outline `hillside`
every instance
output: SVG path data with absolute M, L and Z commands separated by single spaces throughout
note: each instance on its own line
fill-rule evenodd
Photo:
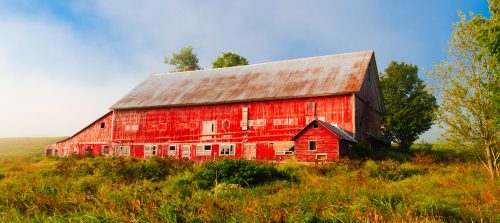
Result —
M 43 154 L 43 151 L 46 146 L 54 143 L 64 138 L 65 137 L 39 137 L 37 138 L 0 138 L 0 159 L 20 157 L 29 157 Z
M 385 160 L 343 160 L 333 163 L 302 164 L 292 161 L 275 165 L 241 160 L 224 160 L 202 164 L 179 160 L 167 159 L 140 160 L 124 158 L 98 157 L 46 158 L 15 159 L 0 161 L 0 222 L 173 222 L 387 222 L 500 222 L 499 209 L 500 181 L 491 181 L 481 165 L 448 150 L 435 151 L 429 147 L 425 149 L 415 149 L 412 156 L 390 152 Z M 30 147 L 29 151 L 39 151 Z

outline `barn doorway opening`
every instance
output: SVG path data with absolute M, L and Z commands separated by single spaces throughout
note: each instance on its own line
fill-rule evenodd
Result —
M 255 160 L 256 158 L 256 144 L 244 144 L 244 148 L 243 155 L 244 153 L 244 158 L 250 160 Z

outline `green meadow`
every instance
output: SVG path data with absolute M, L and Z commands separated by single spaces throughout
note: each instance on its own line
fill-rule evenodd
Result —
M 0 222 L 500 222 L 499 207 L 500 181 L 490 179 L 482 164 L 478 163 L 470 154 L 448 149 L 444 146 L 418 145 L 412 149 L 412 154 L 401 154 L 392 150 L 371 152 L 367 155 L 350 160 L 344 159 L 334 163 L 321 163 L 303 164 L 292 161 L 276 164 L 239 160 L 221 160 L 201 164 L 184 160 L 162 159 L 139 160 L 126 158 L 95 157 L 45 158 L 40 155 L 44 146 L 58 139 L 0 139 L 0 156 L 9 158 L 0 160 Z

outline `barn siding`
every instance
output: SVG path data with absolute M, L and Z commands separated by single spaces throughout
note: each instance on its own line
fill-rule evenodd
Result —
M 306 129 L 296 138 L 295 143 L 295 156 L 298 161 L 304 161 L 308 162 L 315 161 L 317 154 L 327 154 L 327 160 L 331 161 L 338 159 L 339 155 L 339 137 L 330 131 L 322 125 L 318 125 L 318 129 L 310 127 Z M 317 150 L 313 151 L 309 150 L 309 141 L 316 141 Z
M 219 153 L 219 143 L 236 143 L 236 157 L 243 157 L 242 143 L 256 143 L 256 159 L 275 159 L 274 149 L 269 147 L 268 142 L 277 141 L 287 141 L 305 126 L 314 119 L 314 110 L 318 117 L 330 123 L 337 123 L 341 127 L 352 132 L 352 95 L 343 95 L 339 96 L 319 97 L 302 99 L 291 99 L 271 101 L 199 106 L 164 108 L 156 108 L 135 110 L 121 110 L 115 111 L 113 138 L 117 142 L 133 142 L 137 144 L 172 144 L 191 143 L 196 149 L 196 144 L 202 143 L 214 144 L 211 157 L 199 156 L 191 152 L 192 159 L 197 160 L 214 159 Z M 203 128 L 203 121 L 216 121 L 216 134 L 202 134 Z M 243 108 L 248 108 L 248 130 L 242 130 Z M 135 150 L 133 156 L 138 157 L 144 156 L 140 151 Z

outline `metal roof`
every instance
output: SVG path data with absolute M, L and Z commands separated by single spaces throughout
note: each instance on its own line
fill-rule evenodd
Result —
M 366 71 L 371 59 L 374 55 L 374 51 L 363 51 L 354 53 L 340 54 L 283 61 L 234 67 L 162 74 L 152 75 L 113 105 L 110 109 L 127 109 L 134 108 L 214 104 L 251 101 L 309 97 L 354 93 L 360 90 Z
M 312 121 L 296 134 L 291 140 L 295 141 L 299 136 L 315 122 L 317 122 L 319 123 L 326 128 L 331 132 L 337 135 L 340 139 L 347 140 L 352 142 L 357 143 L 357 140 L 349 133 L 345 130 L 339 127 L 323 121 L 316 119 Z

